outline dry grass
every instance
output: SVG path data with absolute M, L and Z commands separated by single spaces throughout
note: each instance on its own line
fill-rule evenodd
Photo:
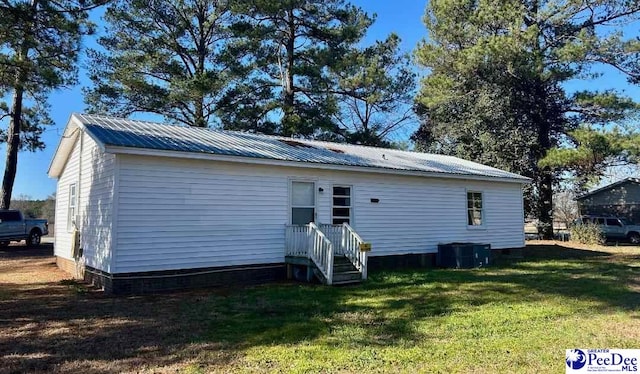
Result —
M 55 266 L 50 247 L 38 251 L 12 248 L 0 252 L 0 373 L 27 372 L 101 373 L 112 372 L 384 372 L 389 371 L 412 372 L 495 372 L 519 368 L 523 372 L 562 372 L 565 347 L 636 347 L 640 339 L 640 247 L 592 247 L 554 242 L 530 242 L 523 260 L 481 270 L 412 270 L 376 273 L 364 286 L 336 288 L 287 283 L 235 289 L 214 289 L 146 296 L 110 297 L 73 281 Z

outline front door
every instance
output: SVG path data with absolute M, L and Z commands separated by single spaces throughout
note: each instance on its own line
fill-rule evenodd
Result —
M 291 186 L 290 202 L 291 210 L 291 225 L 305 225 L 311 222 L 315 222 L 316 214 L 315 182 L 292 181 Z

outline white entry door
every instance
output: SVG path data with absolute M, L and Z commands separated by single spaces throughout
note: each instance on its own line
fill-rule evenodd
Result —
M 315 222 L 316 208 L 315 187 L 315 183 L 313 182 L 292 181 L 291 186 L 290 204 L 291 208 L 291 225 L 305 225 L 311 222 Z

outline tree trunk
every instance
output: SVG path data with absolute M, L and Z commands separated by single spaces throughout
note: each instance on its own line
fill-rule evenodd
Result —
M 535 153 L 536 161 L 541 160 L 552 147 L 551 140 L 551 132 L 552 128 L 551 123 L 553 119 L 548 113 L 546 101 L 547 93 L 546 87 L 542 77 L 544 76 L 544 66 L 541 64 L 536 68 L 537 78 L 532 81 L 537 108 L 533 120 L 537 128 L 538 136 L 538 147 Z M 536 182 L 538 219 L 539 220 L 538 233 L 544 240 L 553 239 L 553 214 L 552 210 L 553 188 L 553 182 L 554 178 L 552 170 L 549 168 L 538 169 L 538 177 Z M 529 20 L 539 20 L 540 5 L 538 0 L 532 0 L 528 6 Z M 541 48 L 539 44 L 535 44 L 532 49 L 536 55 L 542 56 Z M 528 27 L 534 26 L 536 21 L 524 20 Z M 543 37 L 540 30 L 538 40 Z M 541 57 L 538 61 L 542 61 Z
M 538 217 L 539 223 L 538 232 L 541 237 L 546 240 L 553 239 L 553 207 L 552 203 L 553 195 L 553 173 L 550 168 L 546 167 L 539 171 L 539 178 L 537 182 L 538 202 Z M 551 141 L 550 136 L 551 128 L 549 120 L 546 116 L 542 115 L 538 119 L 539 123 L 538 130 L 538 143 L 540 148 L 538 160 L 542 159 L 551 148 Z M 538 94 L 544 95 L 543 89 L 538 89 Z M 537 96 L 542 98 L 545 96 Z
M 13 87 L 14 91 L 10 114 L 10 120 L 7 137 L 7 155 L 5 165 L 5 170 L 2 184 L 0 209 L 9 209 L 17 170 L 18 157 L 18 153 L 20 145 L 20 135 L 22 120 L 23 99 L 24 93 L 24 86 L 27 79 L 27 71 L 23 64 L 28 57 L 29 51 L 29 38 L 25 37 L 20 47 L 18 54 L 18 67 Z M 31 29 L 35 28 L 35 14 L 38 4 L 38 0 L 31 0 Z
M 23 96 L 24 90 L 19 76 L 16 80 L 11 110 L 10 124 L 8 130 L 7 149 L 7 153 L 4 176 L 2 186 L 1 197 L 2 199 L 0 209 L 9 209 L 10 205 L 15 178 L 17 170 L 18 154 L 20 143 L 20 137 L 22 110 Z
M 206 67 L 206 58 L 209 53 L 207 46 L 207 42 L 205 32 L 205 26 L 207 15 L 207 10 L 201 6 L 200 6 L 197 13 L 199 35 L 195 41 L 197 49 L 198 64 L 196 67 L 196 78 L 199 82 L 196 86 L 197 94 L 194 103 L 195 116 L 193 126 L 202 128 L 207 127 L 208 124 L 205 118 L 204 107 L 205 95 L 201 87 L 201 80 L 204 79 Z
M 294 52 L 295 46 L 295 22 L 293 10 L 289 8 L 288 13 L 288 36 L 285 47 L 286 51 L 286 64 L 284 68 L 283 86 L 284 94 L 284 99 L 283 110 L 284 114 L 283 123 L 283 135 L 288 136 L 292 135 L 296 133 L 296 122 L 293 118 L 295 114 L 294 105 L 295 101 L 294 82 L 294 76 L 293 71 L 295 60 Z
M 553 214 L 552 210 L 553 208 L 552 204 L 553 192 L 553 177 L 550 170 L 546 169 L 541 171 L 542 174 L 537 184 L 538 194 L 538 217 L 540 224 L 538 228 L 539 235 L 545 240 L 549 240 L 553 239 Z

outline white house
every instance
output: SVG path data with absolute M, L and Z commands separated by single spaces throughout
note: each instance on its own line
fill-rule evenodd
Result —
M 94 282 L 113 292 L 133 292 L 239 282 L 260 282 L 284 277 L 288 263 L 309 265 L 323 281 L 330 284 L 366 276 L 367 266 L 400 261 L 430 263 L 440 242 L 487 242 L 495 249 L 524 247 L 522 186 L 530 181 L 525 177 L 454 157 L 352 145 L 160 124 L 93 115 L 72 114 L 50 166 L 49 176 L 58 179 L 56 201 L 55 254 L 60 267 Z

